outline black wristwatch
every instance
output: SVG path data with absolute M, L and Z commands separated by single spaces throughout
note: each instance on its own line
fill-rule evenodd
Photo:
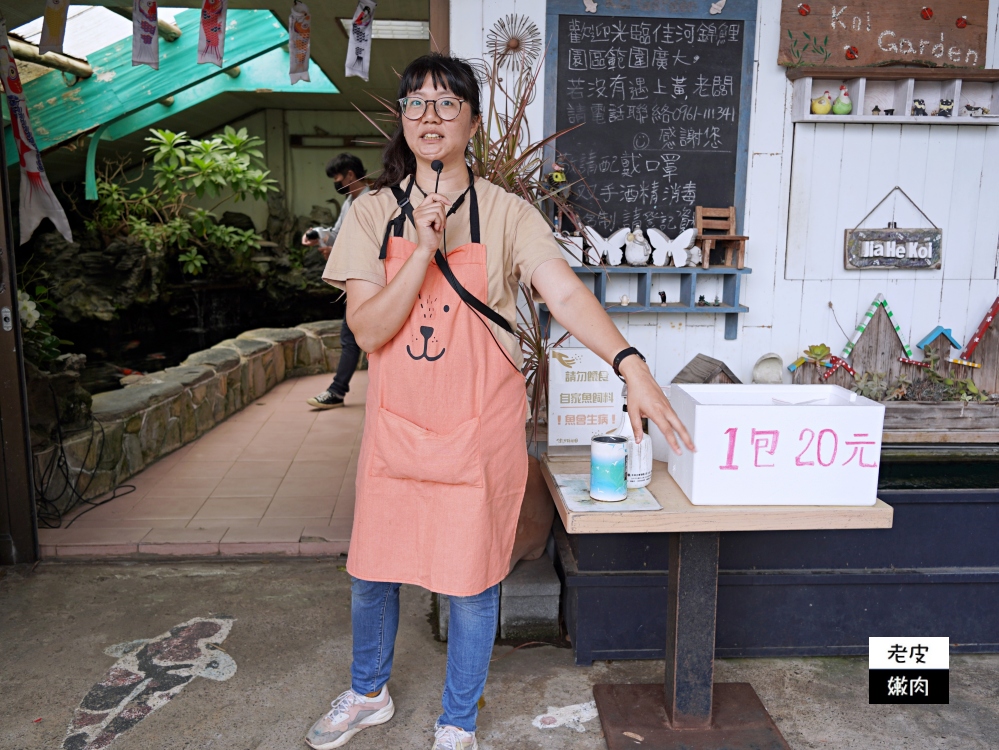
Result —
M 621 362 L 627 357 L 632 355 L 636 355 L 641 358 L 644 363 L 648 360 L 634 347 L 628 347 L 617 354 L 614 359 L 612 365 L 614 371 L 617 376 L 623 380 L 623 377 L 620 372 L 619 367 Z

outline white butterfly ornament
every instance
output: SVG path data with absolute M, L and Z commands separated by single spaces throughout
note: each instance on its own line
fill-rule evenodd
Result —
M 594 265 L 600 265 L 601 259 L 605 259 L 608 265 L 615 266 L 621 265 L 624 255 L 623 248 L 626 242 L 630 229 L 626 227 L 618 230 L 605 239 L 601 234 L 591 227 L 587 226 L 583 228 L 582 233 L 590 246 L 588 256 Z
M 652 263 L 656 266 L 665 266 L 671 257 L 675 266 L 679 268 L 686 266 L 689 256 L 689 251 L 693 245 L 696 233 L 695 228 L 690 228 L 682 232 L 674 239 L 670 239 L 660 230 L 653 228 L 648 228 L 648 237 L 654 249 L 652 255 Z

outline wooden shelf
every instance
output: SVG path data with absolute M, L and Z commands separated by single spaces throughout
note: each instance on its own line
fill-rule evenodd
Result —
M 740 269 L 722 266 L 717 266 L 706 269 L 701 267 L 613 266 L 593 266 L 583 265 L 571 269 L 579 276 L 593 279 L 595 295 L 608 313 L 725 314 L 725 340 L 736 340 L 738 333 L 738 315 L 749 311 L 749 307 L 739 304 L 742 277 L 752 272 L 750 268 Z M 638 293 L 635 301 L 626 306 L 606 299 L 607 280 L 610 275 L 638 276 Z M 702 276 L 720 276 L 724 280 L 720 305 L 697 306 L 697 279 Z M 680 301 L 663 303 L 653 301 L 652 280 L 653 276 L 680 276 Z M 542 306 L 543 313 L 547 315 L 547 308 Z
M 958 79 L 977 82 L 999 82 L 999 69 L 935 68 L 907 67 L 867 67 L 817 68 L 809 66 L 786 68 L 786 75 L 789 80 L 795 81 L 805 77 L 810 77 L 817 80 L 840 80 L 861 78 L 890 81 L 904 80 L 947 81 Z
M 816 123 L 894 125 L 912 124 L 937 126 L 972 125 L 999 125 L 999 70 L 928 69 L 911 68 L 795 69 L 787 74 L 793 82 L 792 120 L 797 123 Z M 815 115 L 810 112 L 811 100 L 827 90 L 835 97 L 841 84 L 846 86 L 853 102 L 853 113 L 846 115 Z M 932 114 L 943 99 L 953 100 L 953 113 L 949 118 Z M 972 117 L 964 107 L 968 104 L 989 109 L 991 115 Z M 914 99 L 923 99 L 927 115 L 917 116 L 911 113 Z M 894 109 L 895 115 L 883 115 L 885 109 Z M 873 107 L 877 105 L 882 114 L 872 114 Z

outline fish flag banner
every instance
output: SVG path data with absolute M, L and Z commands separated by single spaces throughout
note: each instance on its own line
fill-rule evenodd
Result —
M 310 81 L 309 73 L 311 21 L 308 7 L 304 2 L 296 1 L 293 5 L 289 18 L 288 28 L 290 57 L 290 83 L 294 84 L 301 80 Z
M 43 16 L 43 26 L 38 47 L 39 53 L 44 54 L 49 52 L 62 53 L 69 7 L 69 0 L 47 0 Z
M 133 0 L 132 66 L 145 64 L 158 71 L 159 63 L 158 32 L 157 28 L 158 18 L 158 13 L 156 0 Z
M 198 56 L 197 64 L 212 63 L 222 67 L 224 53 L 224 37 L 228 0 L 203 0 L 199 35 Z
M 26 243 L 43 218 L 48 217 L 67 241 L 72 241 L 72 235 L 65 212 L 54 194 L 48 181 L 34 137 L 29 118 L 28 109 L 15 59 L 10 48 L 5 21 L 0 16 L 0 64 L 3 68 L 3 79 L 11 121 L 12 135 L 19 158 L 20 176 L 20 244 Z
M 345 69 L 345 76 L 352 76 L 361 77 L 364 81 L 368 81 L 373 17 L 376 4 L 375 0 L 359 0 L 353 18 L 348 46 Z

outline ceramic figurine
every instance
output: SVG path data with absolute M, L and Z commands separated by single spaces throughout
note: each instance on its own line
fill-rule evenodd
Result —
M 819 97 L 811 100 L 811 113 L 818 115 L 826 115 L 831 111 L 833 106 L 832 99 L 830 92 L 827 90 Z
M 655 228 L 649 228 L 649 239 L 654 249 L 652 253 L 652 263 L 656 266 L 665 266 L 671 257 L 676 267 L 685 267 L 689 256 L 689 251 L 693 244 L 696 234 L 696 229 L 690 228 L 682 232 L 674 239 L 670 239 L 661 231 Z
M 546 177 L 546 182 L 549 188 L 553 192 L 562 192 L 567 186 L 567 178 L 563 167 L 557 163 L 553 163 L 552 170 Z
M 646 266 L 652 253 L 652 249 L 645 237 L 640 227 L 636 226 L 633 232 L 626 234 L 625 255 L 625 259 L 630 266 Z
M 873 106 L 871 114 L 875 116 L 879 116 L 881 114 L 881 110 L 879 106 L 875 105 Z
M 927 112 L 925 106 L 925 100 L 921 99 L 913 99 L 911 115 L 916 116 L 927 116 Z
M 838 115 L 847 115 L 851 114 L 853 106 L 852 101 L 849 96 L 848 91 L 845 85 L 840 85 L 840 93 L 832 106 L 832 113 Z
M 716 295 L 712 304 L 712 306 L 716 307 L 721 306 L 721 302 L 719 297 L 720 296 Z
M 662 304 L 666 304 L 666 295 L 665 291 L 660 290 L 658 293 L 660 297 Z
M 594 265 L 599 265 L 602 259 L 611 266 L 620 266 L 624 255 L 622 248 L 630 231 L 627 227 L 614 232 L 606 239 L 592 227 L 586 226 L 581 232 L 589 244 L 591 249 L 588 256 Z
M 887 116 L 893 116 L 894 114 L 894 108 L 886 108 L 884 111 L 884 115 Z
M 953 99 L 941 99 L 939 105 L 938 116 L 945 117 L 951 117 L 953 113 L 953 106 L 954 104 Z
M 705 297 L 704 295 L 699 295 L 696 305 L 697 306 L 707 306 L 708 303 L 706 302 Z
M 703 257 L 703 250 L 696 244 L 690 247 L 686 266 L 691 267 L 696 267 L 701 264 Z
M 630 304 L 630 300 L 629 296 L 625 294 L 621 296 L 620 300 L 620 304 L 622 307 L 626 307 Z

